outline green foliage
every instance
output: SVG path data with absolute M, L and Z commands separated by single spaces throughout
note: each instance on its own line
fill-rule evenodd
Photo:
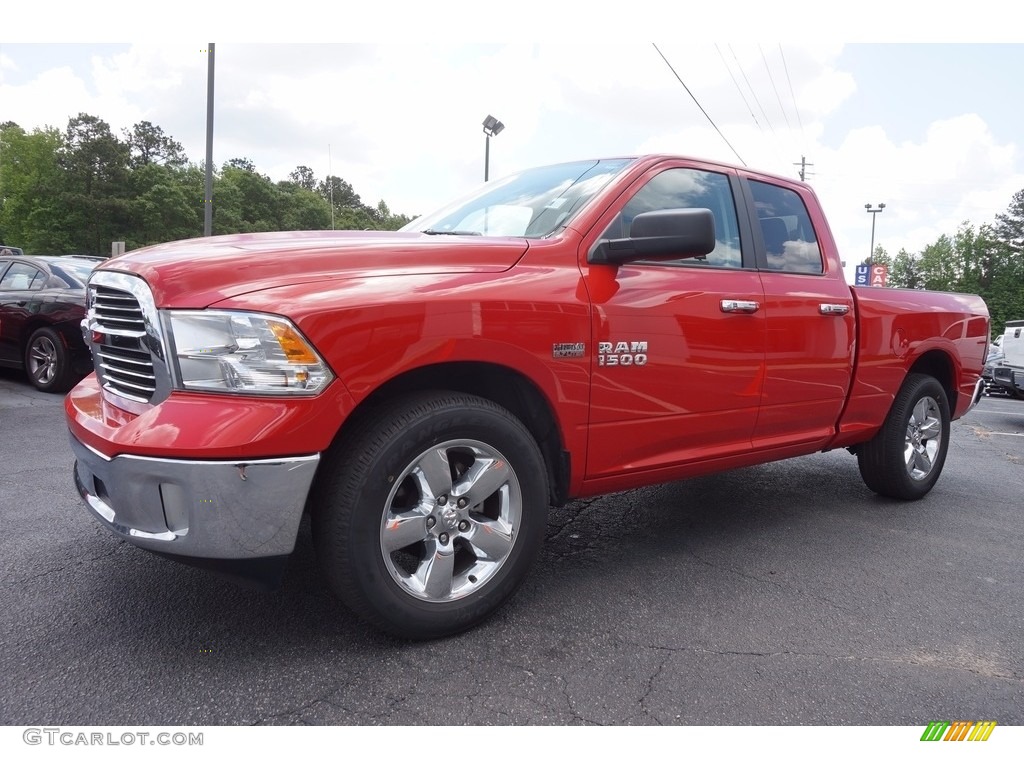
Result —
M 70 119 L 65 132 L 49 127 L 28 133 L 11 120 L 0 124 L 0 242 L 20 246 L 30 253 L 109 255 L 112 241 L 124 240 L 128 249 L 203 235 L 205 183 L 204 167 L 189 162 L 181 144 L 148 121 L 138 122 L 119 139 L 105 121 L 84 112 Z M 232 158 L 214 175 L 213 234 L 286 230 L 365 229 L 397 229 L 412 219 L 392 213 L 383 200 L 375 207 L 365 205 L 350 184 L 336 175 L 320 182 L 308 166 L 298 165 L 287 181 L 275 182 L 258 172 L 251 158 Z
M 126 139 L 131 156 L 131 165 L 135 168 L 151 164 L 161 164 L 173 167 L 182 167 L 188 162 L 182 145 L 165 134 L 162 129 L 147 121 L 136 123 L 128 134 Z
M 1024 190 L 1015 196 L 1008 213 L 997 216 L 996 226 L 984 225 L 978 228 L 965 221 L 953 236 L 943 235 L 916 255 L 901 251 L 890 265 L 889 282 L 890 286 L 979 294 L 987 303 L 991 317 L 993 336 L 1000 334 L 1008 320 L 1024 319 L 1024 254 L 1017 245 L 1015 232 L 1020 232 L 1020 223 L 1024 222 Z
M 53 226 L 67 215 L 61 204 L 63 173 L 57 159 L 63 140 L 59 130 L 52 128 L 34 131 L 29 135 L 14 123 L 7 123 L 0 131 L 0 235 L 0 242 L 22 247 L 27 252 L 45 253 L 49 252 L 66 253 L 68 246 L 64 241 L 64 234 Z

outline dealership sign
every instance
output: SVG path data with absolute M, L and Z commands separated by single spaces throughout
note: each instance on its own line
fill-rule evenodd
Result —
M 885 287 L 887 284 L 887 265 L 883 264 L 873 264 L 869 265 L 856 265 L 855 285 L 860 286 Z

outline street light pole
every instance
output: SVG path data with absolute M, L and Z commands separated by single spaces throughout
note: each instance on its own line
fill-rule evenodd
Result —
M 868 264 L 869 266 L 873 264 L 874 249 L 876 215 L 882 212 L 886 205 L 885 203 L 881 203 L 874 209 L 870 203 L 865 205 L 866 212 L 871 213 L 872 217 L 871 245 L 869 255 Z
M 491 137 L 499 134 L 504 129 L 505 125 L 491 115 L 487 115 L 486 119 L 483 122 L 483 131 L 485 134 L 485 165 L 484 180 L 486 183 L 489 179 L 489 142 Z
M 208 83 L 207 106 L 206 148 L 204 215 L 204 236 L 209 237 L 212 233 L 212 219 L 213 173 L 212 164 L 213 142 L 214 106 L 214 65 L 215 43 L 209 43 L 208 50 Z

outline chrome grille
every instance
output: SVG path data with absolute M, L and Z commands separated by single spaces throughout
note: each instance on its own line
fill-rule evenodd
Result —
M 155 378 L 151 355 L 143 345 L 146 332 L 145 319 L 138 300 L 132 293 L 103 285 L 94 285 L 92 297 L 92 308 L 93 329 L 103 334 L 103 342 L 93 348 L 102 383 L 106 388 L 126 398 L 147 402 L 151 399 L 155 391 Z
M 97 322 L 109 332 L 137 332 L 141 335 L 145 330 L 145 323 L 140 305 L 135 296 L 128 292 L 103 286 L 95 286 L 92 305 Z
M 151 404 L 162 402 L 171 392 L 171 380 L 164 354 L 159 315 L 154 304 L 152 292 L 143 280 L 137 276 L 97 269 L 91 276 L 88 287 L 88 308 L 83 327 L 92 352 L 97 377 L 109 399 L 121 408 L 141 414 Z

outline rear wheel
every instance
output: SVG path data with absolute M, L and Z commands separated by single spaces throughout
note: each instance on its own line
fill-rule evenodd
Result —
M 936 378 L 921 374 L 910 374 L 904 382 L 879 433 L 870 441 L 860 446 L 858 462 L 862 478 L 870 489 L 881 495 L 908 500 L 919 499 L 929 492 L 940 476 L 948 448 L 950 425 L 950 411 L 946 392 Z
M 40 391 L 53 393 L 65 391 L 71 387 L 73 373 L 70 354 L 59 334 L 50 328 L 38 328 L 29 338 L 25 351 L 25 370 L 30 381 Z
M 341 446 L 326 456 L 313 511 L 314 541 L 319 561 L 334 591 L 356 612 L 390 634 L 416 639 L 437 637 L 465 630 L 487 617 L 511 595 L 525 577 L 540 548 L 546 527 L 548 496 L 544 462 L 533 436 L 511 413 L 489 401 L 465 394 L 440 392 L 410 396 L 383 406 L 360 420 Z

